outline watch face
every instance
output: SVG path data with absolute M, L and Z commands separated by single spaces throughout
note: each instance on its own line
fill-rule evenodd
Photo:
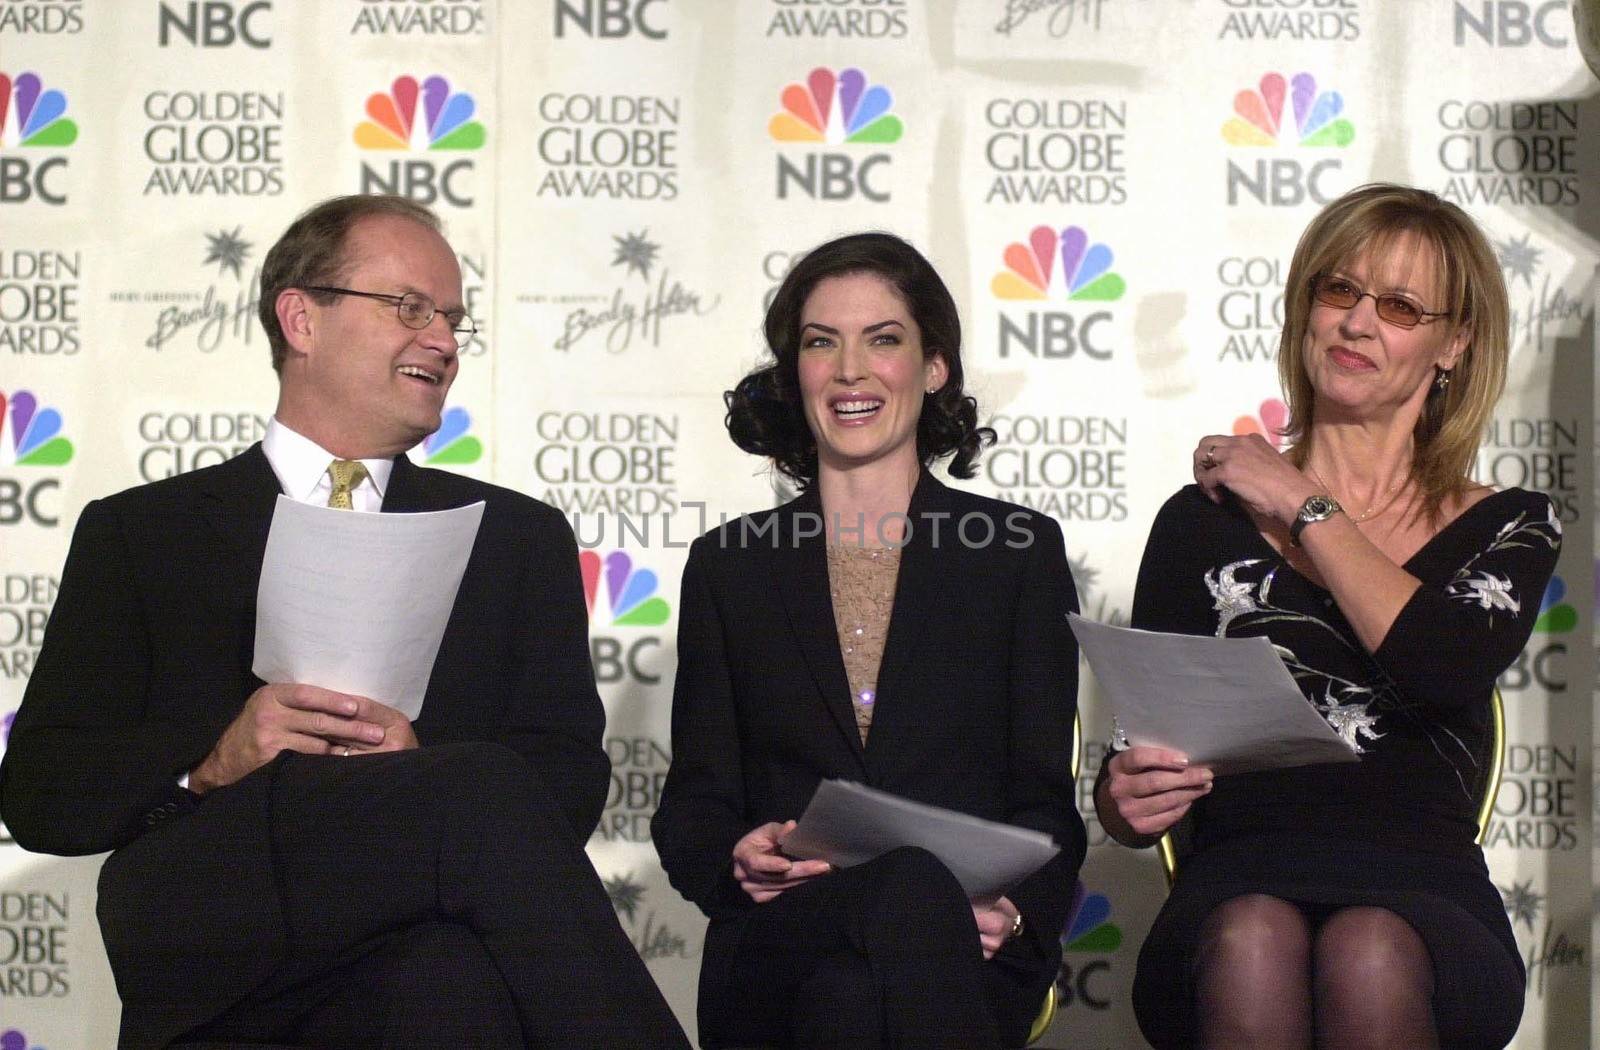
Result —
M 1330 497 L 1315 495 L 1306 500 L 1302 512 L 1304 516 L 1314 519 L 1319 519 L 1327 517 L 1334 513 L 1339 509 L 1337 504 Z

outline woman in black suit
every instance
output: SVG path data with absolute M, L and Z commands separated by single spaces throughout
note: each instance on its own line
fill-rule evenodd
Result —
M 1065 618 L 1077 603 L 1058 525 L 1038 513 L 945 487 L 927 471 L 934 459 L 954 453 L 949 473 L 968 478 L 987 429 L 978 427 L 976 401 L 963 393 L 959 321 L 953 299 L 929 263 L 905 242 L 886 234 L 860 234 L 823 244 L 795 265 L 773 299 L 764 328 L 775 362 L 749 375 L 727 396 L 729 433 L 742 449 L 771 459 L 804 493 L 785 506 L 736 520 L 694 542 L 684 571 L 673 720 L 673 761 L 653 824 L 654 841 L 673 885 L 710 916 L 700 984 L 699 1023 L 704 1045 L 991 1047 L 1020 1045 L 1059 965 L 1060 939 L 1086 843 L 1069 770 L 1077 675 L 1076 648 Z M 923 851 L 903 849 L 845 871 L 784 856 L 781 844 L 823 777 L 851 779 L 905 797 L 1051 833 L 1063 849 L 1054 860 L 999 898 L 969 900 L 943 863 Z

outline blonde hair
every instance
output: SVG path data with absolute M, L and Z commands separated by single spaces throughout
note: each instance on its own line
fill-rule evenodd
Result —
M 1309 457 L 1316 398 L 1305 367 L 1304 344 L 1313 302 L 1312 281 L 1367 254 L 1381 255 L 1401 239 L 1413 235 L 1432 250 L 1442 302 L 1427 304 L 1447 315 L 1430 322 L 1469 332 L 1467 345 L 1453 366 L 1446 389 L 1431 388 L 1413 433 L 1415 449 L 1410 475 L 1420 494 L 1420 512 L 1436 524 L 1446 499 L 1466 492 L 1469 472 L 1486 424 L 1503 389 L 1509 353 L 1509 305 L 1499 261 L 1483 232 L 1462 209 L 1426 190 L 1376 182 L 1350 191 L 1326 206 L 1303 232 L 1292 259 L 1285 288 L 1285 322 L 1279 348 L 1278 370 L 1290 415 L 1283 434 L 1293 443 L 1289 458 L 1302 468 Z

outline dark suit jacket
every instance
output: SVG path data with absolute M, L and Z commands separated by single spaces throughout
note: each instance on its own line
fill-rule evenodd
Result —
M 674 757 L 652 827 L 657 850 L 673 885 L 711 917 L 704 966 L 721 966 L 722 930 L 755 905 L 731 877 L 731 852 L 737 840 L 760 823 L 799 818 L 821 778 L 846 778 L 913 799 L 1052 834 L 1062 848 L 1060 855 L 1008 894 L 1024 915 L 1031 945 L 1044 960 L 1059 959 L 1059 941 L 1087 845 L 1069 766 L 1077 687 L 1077 648 L 1065 616 L 1078 607 L 1059 527 L 1044 515 L 946 487 L 924 473 L 907 511 L 914 525 L 901 564 L 867 746 L 859 740 L 833 615 L 816 487 L 782 508 L 740 519 L 695 541 L 683 576 L 672 736 Z M 968 525 L 964 544 L 956 527 L 971 515 Z
M 79 519 L 47 633 L 0 767 L 0 810 L 19 845 L 34 851 L 74 855 L 117 850 L 102 873 L 100 919 L 124 1004 L 124 1043 L 154 1046 L 217 1015 L 264 979 L 281 960 L 285 944 L 266 832 L 270 778 L 256 775 L 200 799 L 178 786 L 178 777 L 200 763 L 261 681 L 252 674 L 255 592 L 279 484 L 259 444 L 228 463 L 129 490 L 88 505 Z M 384 512 L 446 509 L 484 499 L 487 505 L 414 729 L 421 746 L 460 741 L 499 741 L 523 755 L 569 817 L 573 843 L 581 847 L 603 809 L 609 766 L 600 744 L 605 720 L 589 664 L 586 612 L 571 529 L 559 512 L 519 493 L 398 459 L 384 497 Z M 241 927 L 252 931 L 248 944 L 236 940 Z

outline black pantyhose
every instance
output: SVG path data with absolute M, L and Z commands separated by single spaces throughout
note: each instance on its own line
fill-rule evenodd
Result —
M 1215 1048 L 1362 1050 L 1392 1047 L 1423 1050 L 1439 1046 L 1432 1015 L 1433 972 L 1427 948 L 1413 928 L 1395 913 L 1376 907 L 1352 907 L 1319 914 L 1272 896 L 1256 894 L 1234 898 L 1215 908 L 1202 926 L 1195 962 L 1199 1046 Z

